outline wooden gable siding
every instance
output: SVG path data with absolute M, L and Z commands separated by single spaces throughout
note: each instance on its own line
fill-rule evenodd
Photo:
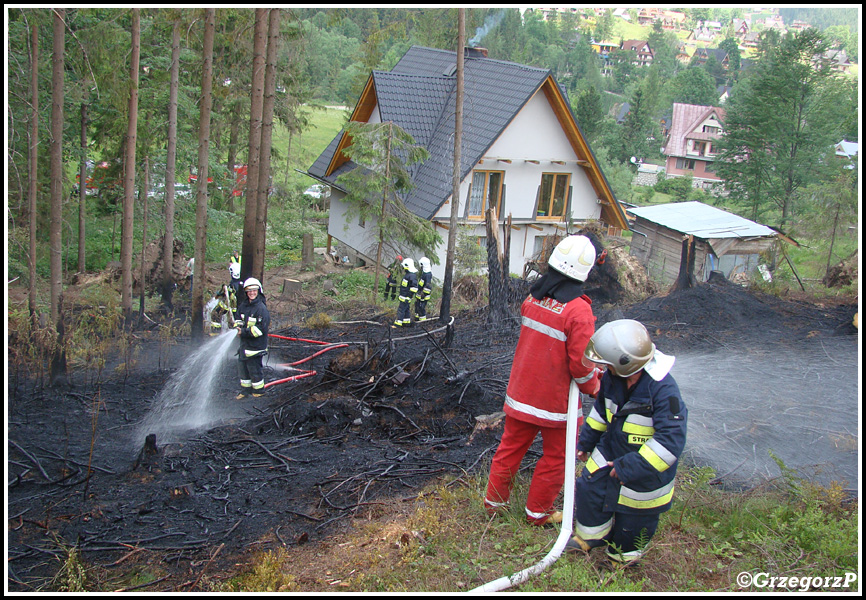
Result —
M 377 100 L 374 83 L 372 74 L 368 79 L 363 92 L 357 105 L 351 116 L 350 121 L 366 123 L 368 122 L 377 105 Z M 330 175 L 338 168 L 349 160 L 343 151 L 351 145 L 351 141 L 350 136 L 344 133 L 326 171 L 326 175 Z

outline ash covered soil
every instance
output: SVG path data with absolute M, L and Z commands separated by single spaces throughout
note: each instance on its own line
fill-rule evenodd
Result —
M 488 324 L 486 310 L 455 313 L 452 335 L 436 321 L 394 331 L 384 315 L 314 330 L 293 326 L 271 331 L 285 337 L 334 343 L 367 342 L 325 352 L 302 365 L 317 375 L 270 387 L 265 398 L 237 402 L 234 358 L 225 356 L 212 411 L 231 416 L 170 444 L 157 437 L 155 453 L 145 452 L 137 425 L 148 413 L 167 381 L 194 348 L 182 343 L 167 349 L 157 341 L 141 334 L 139 362 L 127 371 L 106 368 L 99 384 L 78 377 L 73 388 L 58 390 L 37 386 L 33 381 L 10 377 L 7 437 L 7 582 L 9 591 L 40 590 L 58 570 L 68 548 L 77 547 L 85 561 L 112 570 L 142 560 L 154 561 L 169 576 L 144 588 L 148 591 L 188 591 L 194 589 L 202 572 L 229 574 L 258 552 L 331 540 L 352 526 L 352 519 L 385 514 L 436 480 L 486 471 L 502 429 L 480 425 L 476 417 L 500 412 L 519 329 L 516 300 L 510 321 Z M 726 353 L 759 347 L 769 352 L 821 342 L 835 347 L 841 341 L 857 365 L 857 331 L 851 324 L 857 303 L 815 304 L 764 296 L 723 281 L 615 307 L 594 304 L 598 325 L 617 318 L 634 318 L 646 324 L 660 349 L 675 355 Z M 266 381 L 288 376 L 276 365 L 298 361 L 324 347 L 275 337 L 267 360 Z M 540 455 L 539 443 L 531 450 L 528 461 Z

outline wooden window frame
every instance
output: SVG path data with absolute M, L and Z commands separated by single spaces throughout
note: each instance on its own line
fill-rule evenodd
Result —
M 472 171 L 472 177 L 469 188 L 469 199 L 467 205 L 467 215 L 468 219 L 477 220 L 484 220 L 488 209 L 490 178 L 491 174 L 499 174 L 500 178 L 499 187 L 497 195 L 497 217 L 500 217 L 502 206 L 505 172 L 504 170 L 477 169 Z M 480 214 L 474 214 L 471 212 L 472 198 L 476 174 L 484 174 L 485 178 L 483 187 L 484 193 L 481 202 L 481 210 Z
M 546 220 L 561 221 L 565 219 L 568 209 L 569 191 L 571 184 L 571 178 L 572 174 L 568 172 L 544 172 L 541 176 L 542 180 L 539 189 L 539 196 L 537 205 L 535 211 L 535 219 L 540 220 Z M 556 184 L 558 177 L 564 177 L 566 178 L 562 208 L 562 214 L 550 214 L 555 201 L 555 191 L 557 188 Z M 549 176 L 554 177 L 550 189 L 550 196 L 546 199 L 542 198 L 542 190 L 544 187 L 544 178 Z M 542 209 L 544 207 L 544 215 L 539 214 Z

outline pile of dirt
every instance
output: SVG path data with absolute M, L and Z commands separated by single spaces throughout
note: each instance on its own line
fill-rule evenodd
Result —
M 855 251 L 852 255 L 830 268 L 823 279 L 823 284 L 828 287 L 832 288 L 836 288 L 848 286 L 857 281 L 858 275 L 858 262 L 859 251 Z

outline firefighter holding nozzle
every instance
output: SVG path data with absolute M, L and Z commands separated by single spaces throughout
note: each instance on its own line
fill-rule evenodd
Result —
M 566 550 L 589 552 L 593 547 L 606 546 L 607 557 L 618 564 L 629 564 L 641 559 L 656 531 L 661 513 L 667 511 L 671 506 L 678 461 L 686 443 L 687 410 L 676 382 L 670 373 L 675 357 L 665 355 L 657 349 L 644 325 L 637 321 L 624 319 L 610 322 L 599 328 L 590 339 L 583 354 L 585 365 L 606 368 L 594 406 L 579 434 L 577 459 L 587 462 L 575 485 L 575 535 L 567 542 Z
M 268 335 L 270 316 L 262 290 L 261 282 L 252 276 L 243 283 L 246 299 L 242 299 L 238 306 L 234 326 L 237 330 L 240 342 L 238 353 L 239 361 L 238 368 L 239 372 L 241 392 L 237 395 L 238 400 L 244 399 L 250 392 L 253 397 L 262 397 L 265 392 L 265 386 L 262 363 L 264 357 L 268 352 Z

